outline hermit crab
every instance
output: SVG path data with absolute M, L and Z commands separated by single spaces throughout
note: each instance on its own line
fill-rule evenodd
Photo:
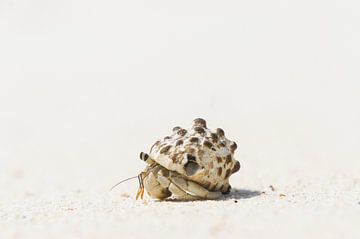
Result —
M 161 200 L 171 197 L 182 200 L 216 199 L 230 192 L 231 188 L 229 181 L 229 177 L 240 169 L 240 163 L 234 159 L 234 153 L 237 148 L 237 144 L 226 138 L 223 130 L 219 128 L 212 130 L 208 129 L 204 119 L 196 118 L 189 129 L 178 127 L 173 128 L 171 135 L 155 142 L 148 153 L 140 152 L 140 158 L 147 163 L 146 169 L 137 176 L 140 184 L 136 199 L 143 198 L 144 191 L 145 189 L 150 197 Z

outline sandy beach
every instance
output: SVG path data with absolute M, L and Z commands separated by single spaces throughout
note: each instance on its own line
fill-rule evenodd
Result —
M 345 1 L 337 4 L 323 1 L 291 3 L 261 1 L 248 3 L 232 2 L 222 4 L 208 1 L 173 3 L 157 1 L 150 3 L 145 2 L 48 1 L 37 0 L 30 4 L 26 1 L 0 2 L 0 53 L 0 239 L 28 239 L 197 238 L 268 238 L 347 239 L 360 238 L 360 86 L 359 79 L 360 39 L 358 5 L 357 1 Z M 123 179 L 136 175 L 146 167 L 138 156 L 141 151 L 147 152 L 155 141 L 169 134 L 174 125 L 186 127 L 197 117 L 205 118 L 210 128 L 223 127 L 228 138 L 237 142 L 238 146 L 235 157 L 241 164 L 241 170 L 231 177 L 232 193 L 218 200 L 186 202 L 153 200 L 146 195 L 144 200 L 135 200 L 138 184 L 136 179 L 122 184 L 110 192 L 111 186 Z
M 245 238 L 320 238 L 355 238 L 359 237 L 360 209 L 360 198 L 359 155 L 351 145 L 354 141 L 340 142 L 345 138 L 349 139 L 353 132 L 350 128 L 348 138 L 340 134 L 343 128 L 329 134 L 311 129 L 311 125 L 301 125 L 303 130 L 281 130 L 290 120 L 279 126 L 271 118 L 267 118 L 266 128 L 258 123 L 250 123 L 246 117 L 237 118 L 207 117 L 209 126 L 222 125 L 229 138 L 236 140 L 240 146 L 236 156 L 242 166 L 239 172 L 230 178 L 233 190 L 229 196 L 216 201 L 176 202 L 171 201 L 161 202 L 149 199 L 135 201 L 135 196 L 138 184 L 136 180 L 126 182 L 109 193 L 109 188 L 121 179 L 138 174 L 146 166 L 138 158 L 139 151 L 148 149 L 153 141 L 167 134 L 173 124 L 187 125 L 191 120 L 178 120 L 170 116 L 160 122 L 149 114 L 148 119 L 135 127 L 114 123 L 119 121 L 103 115 L 96 119 L 89 115 L 97 112 L 80 112 L 86 115 L 87 124 L 73 119 L 79 117 L 76 113 L 63 116 L 55 110 L 24 107 L 21 111 L 6 114 L 8 121 L 2 120 L 2 145 L 1 171 L 0 232 L 1 238 L 120 238 L 168 238 L 200 238 L 231 238 L 241 236 Z M 134 118 L 129 117 L 126 125 L 132 125 Z M 54 120 L 41 120 L 46 115 Z M 117 83 L 108 83 L 108 90 Z M 139 111 L 136 119 L 143 120 Z M 55 98 L 63 103 L 63 97 Z M 343 125 L 344 129 L 355 126 Z M 67 101 L 77 102 L 73 97 Z M 31 101 L 23 103 L 33 105 Z M 108 120 L 113 123 L 105 124 Z

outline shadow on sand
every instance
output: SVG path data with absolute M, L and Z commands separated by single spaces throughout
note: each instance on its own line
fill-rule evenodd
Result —
M 259 196 L 263 193 L 262 192 L 254 190 L 240 189 L 233 188 L 229 194 L 225 196 L 225 200 L 232 199 L 247 199 Z
M 240 199 L 247 199 L 259 196 L 263 193 L 259 191 L 257 191 L 244 189 L 240 189 L 232 188 L 230 193 L 219 198 L 214 200 L 215 201 L 237 200 Z M 184 200 L 173 198 L 166 198 L 168 199 L 164 199 L 164 201 L 173 202 L 185 202 L 198 201 L 196 200 Z M 161 200 L 158 201 L 161 202 Z

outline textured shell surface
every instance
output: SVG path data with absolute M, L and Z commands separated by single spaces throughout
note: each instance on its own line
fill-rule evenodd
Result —
M 227 192 L 229 189 L 229 177 L 240 169 L 240 163 L 234 159 L 234 154 L 237 147 L 236 143 L 226 138 L 223 130 L 219 128 L 212 130 L 207 128 L 205 120 L 199 118 L 194 120 L 191 126 L 186 129 L 179 127 L 174 128 L 171 135 L 167 136 L 162 140 L 157 141 L 152 147 L 149 154 L 154 161 L 171 171 L 175 171 L 182 175 L 187 179 L 191 180 L 198 183 L 209 190 Z

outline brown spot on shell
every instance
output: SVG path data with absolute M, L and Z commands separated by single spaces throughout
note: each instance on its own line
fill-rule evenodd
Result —
M 211 133 L 211 137 L 214 142 L 217 142 L 219 138 L 217 134 L 213 133 Z
M 228 169 L 227 168 L 226 173 L 224 178 L 226 179 L 230 176 L 231 172 L 231 171 L 232 170 Z
M 221 163 L 222 162 L 222 158 L 218 156 L 217 155 L 216 159 L 218 163 Z
M 182 161 L 182 155 L 177 153 L 175 154 L 171 157 L 171 158 L 173 162 L 173 163 L 177 163 L 181 161 Z
M 220 166 L 217 170 L 218 177 L 219 176 L 221 176 L 222 172 L 222 168 Z
M 216 131 L 217 135 L 221 137 L 224 137 L 225 135 L 224 131 L 220 128 L 217 128 Z
M 234 142 L 232 142 L 230 146 L 230 149 L 233 154 L 234 152 L 237 148 L 237 144 Z
M 177 162 L 177 156 L 175 153 L 171 158 L 171 159 L 173 163 Z
M 183 140 L 179 140 L 176 142 L 176 146 L 179 146 L 183 144 Z
M 153 147 L 158 146 L 160 143 L 160 141 L 156 141 L 152 146 L 150 149 L 150 153 L 152 151 Z
M 226 147 L 226 146 L 225 142 L 221 142 L 217 145 L 220 147 Z
M 180 153 L 177 157 L 177 162 L 182 162 L 184 160 L 184 156 L 181 154 Z
M 199 138 L 195 137 L 193 137 L 188 140 L 193 143 L 198 143 L 199 142 Z
M 198 156 L 201 158 L 203 158 L 204 154 L 204 150 L 200 149 L 198 151 Z
M 196 127 L 195 126 L 194 131 L 202 135 L 205 134 L 205 129 L 201 127 Z
M 162 143 L 157 146 L 159 150 L 160 149 L 164 147 L 167 146 L 167 143 Z
M 177 134 L 183 136 L 185 136 L 187 132 L 187 130 L 185 129 L 181 129 L 177 131 Z
M 208 141 L 204 141 L 203 144 L 205 146 L 211 149 L 213 146 L 213 144 L 212 143 Z
M 231 171 L 231 174 L 233 174 L 237 172 L 237 170 L 238 172 L 240 168 L 240 164 L 237 160 L 234 166 Z
M 188 148 L 184 151 L 186 151 L 186 153 L 191 154 L 195 154 L 195 149 L 193 148 Z
M 212 160 L 209 164 L 209 166 L 211 169 L 214 168 L 214 164 Z
M 166 136 L 165 138 L 164 136 L 164 140 L 168 140 L 172 138 L 170 136 Z
M 160 151 L 161 154 L 163 154 L 167 153 L 172 146 L 170 145 L 166 145 L 168 146 L 164 146 Z
M 194 125 L 204 127 L 206 128 L 206 121 L 205 120 L 201 118 L 198 118 L 194 120 L 193 123 Z
M 232 156 L 230 154 L 226 156 L 226 164 L 230 164 L 232 160 Z
M 180 130 L 182 128 L 178 126 L 177 126 L 173 128 L 173 132 L 176 132 Z

